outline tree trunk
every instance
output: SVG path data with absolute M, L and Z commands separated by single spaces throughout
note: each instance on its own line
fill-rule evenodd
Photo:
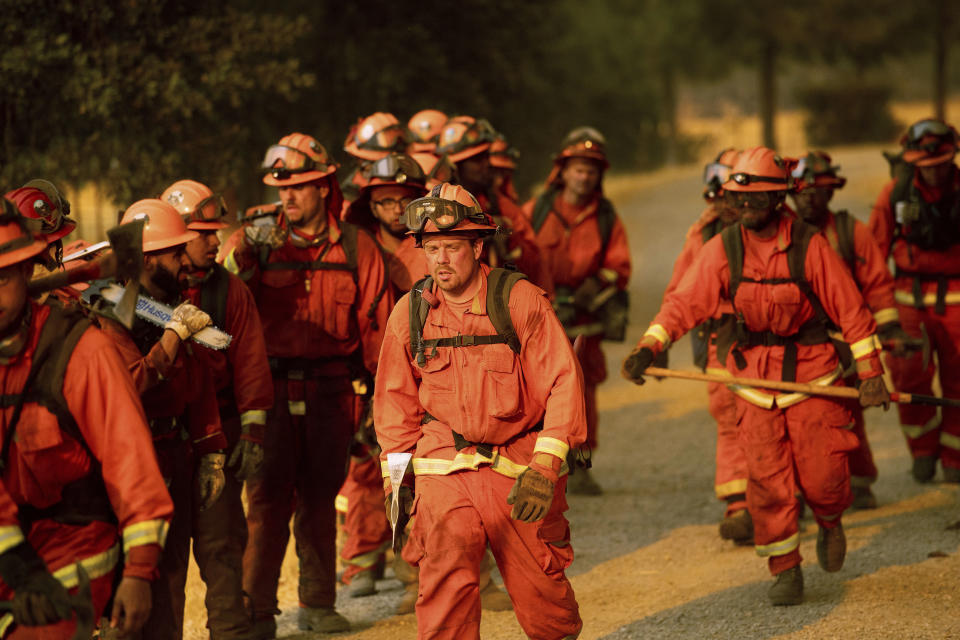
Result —
M 678 160 L 678 138 L 676 84 L 676 74 L 672 65 L 662 65 L 660 72 L 662 110 L 661 131 L 665 145 L 665 164 L 670 165 L 676 164 Z
M 947 39 L 947 17 L 946 0 L 935 0 L 935 9 L 934 14 L 936 18 L 933 58 L 934 104 L 934 111 L 936 118 L 946 121 L 946 81 Z
M 765 42 L 760 62 L 759 90 L 760 94 L 760 114 L 762 125 L 762 145 L 772 149 L 776 149 L 775 117 L 776 113 L 776 89 L 775 66 L 777 51 L 777 43 L 771 39 Z

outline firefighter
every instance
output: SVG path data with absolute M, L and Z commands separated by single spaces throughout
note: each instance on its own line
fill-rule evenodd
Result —
M 520 200 L 513 182 L 513 176 L 516 170 L 520 155 L 519 151 L 514 147 L 510 146 L 503 134 L 498 134 L 491 146 L 489 160 L 491 168 L 493 189 L 496 194 L 503 196 L 516 203 Z
M 283 209 L 275 224 L 246 224 L 229 238 L 225 266 L 245 280 L 251 288 L 260 313 L 274 385 L 274 408 L 268 412 L 263 471 L 247 481 L 249 539 L 244 556 L 244 589 L 251 597 L 256 639 L 276 636 L 277 588 L 289 531 L 288 522 L 293 515 L 297 550 L 300 563 L 298 624 L 302 630 L 329 632 L 348 630 L 349 622 L 334 610 L 336 578 L 336 526 L 335 497 L 344 481 L 357 415 L 353 380 L 375 377 L 378 351 L 389 311 L 388 281 L 382 257 L 371 235 L 352 224 L 339 221 L 343 201 L 336 177 L 337 165 L 313 137 L 293 132 L 268 149 L 263 163 L 265 184 L 278 187 Z
M 493 240 L 487 250 L 487 261 L 493 266 L 513 264 L 536 284 L 551 293 L 552 287 L 548 273 L 540 259 L 538 246 L 529 222 L 516 202 L 494 190 L 493 172 L 490 161 L 490 150 L 498 135 L 488 121 L 467 116 L 456 116 L 445 125 L 438 140 L 437 153 L 445 155 L 456 165 L 458 183 L 475 195 L 483 208 L 492 215 L 496 223 L 502 227 L 505 233 Z
M 575 638 L 582 627 L 577 604 L 564 570 L 572 560 L 565 500 L 566 454 L 581 443 L 586 433 L 581 374 L 570 345 L 543 291 L 514 271 L 490 268 L 480 262 L 483 241 L 497 230 L 492 219 L 465 188 L 443 184 L 405 208 L 405 223 L 424 250 L 430 274 L 401 299 L 391 313 L 382 347 L 374 403 L 375 423 L 382 452 L 388 508 L 393 502 L 393 489 L 388 470 L 392 454 L 412 454 L 412 469 L 396 492 L 401 511 L 414 521 L 402 555 L 421 571 L 417 604 L 418 638 L 445 639 L 479 638 L 480 615 L 479 574 L 486 547 L 490 544 L 524 632 L 530 637 L 548 639 Z M 397 535 L 403 536 L 403 524 L 397 522 Z
M 4 197 L 15 204 L 20 214 L 26 218 L 40 221 L 40 233 L 48 244 L 48 252 L 43 255 L 42 263 L 48 271 L 56 270 L 61 264 L 64 253 L 63 239 L 76 229 L 77 223 L 70 216 L 71 210 L 69 201 L 52 182 L 44 179 L 35 179 L 28 182 L 22 187 L 7 193 Z
M 607 376 L 605 360 L 600 344 L 603 339 L 623 341 L 627 322 L 626 290 L 631 268 L 625 229 L 609 200 L 603 196 L 602 181 L 604 171 L 609 167 L 603 134 L 590 127 L 572 130 L 564 139 L 561 150 L 556 156 L 543 193 L 525 204 L 524 209 L 536 234 L 542 258 L 555 289 L 554 305 L 569 337 L 585 336 L 579 358 L 583 370 L 588 429 L 585 450 L 593 451 L 598 445 L 596 388 Z M 568 488 L 575 494 L 598 495 L 603 490 L 584 467 L 573 472 Z
M 406 150 L 407 154 L 418 153 L 431 153 L 435 151 L 440 132 L 448 119 L 447 115 L 441 111 L 433 109 L 424 109 L 414 114 L 407 123 L 409 144 Z
M 840 327 L 856 362 L 861 406 L 889 405 L 889 396 L 883 382 L 875 322 L 841 258 L 815 228 L 780 213 L 791 181 L 790 166 L 770 149 L 759 147 L 743 151 L 724 187 L 742 210 L 740 223 L 731 226 L 705 244 L 623 366 L 622 375 L 639 383 L 658 353 L 689 330 L 716 314 L 723 298 L 730 300 L 736 321 L 732 339 L 718 345 L 718 357 L 733 375 L 830 385 L 842 380 L 838 357 L 827 331 L 829 321 Z M 841 569 L 847 547 L 840 516 L 852 501 L 847 457 L 859 445 L 846 404 L 830 398 L 793 393 L 776 393 L 740 386 L 734 387 L 739 435 L 748 467 L 747 504 L 754 523 L 755 547 L 759 555 L 767 557 L 770 572 L 777 577 L 768 594 L 773 605 L 798 605 L 803 600 L 803 578 L 800 566 L 797 490 L 801 490 L 818 524 L 817 553 L 820 566 L 828 572 Z
M 847 180 L 837 174 L 839 167 L 831 165 L 831 157 L 823 151 L 812 151 L 798 161 L 792 172 L 796 187 L 791 195 L 800 219 L 822 231 L 833 249 L 841 256 L 875 318 L 878 337 L 885 342 L 903 346 L 908 338 L 900 326 L 899 315 L 894 302 L 894 284 L 886 265 L 886 261 L 868 227 L 843 210 L 835 212 L 828 207 L 835 190 L 843 187 Z M 863 409 L 854 401 L 847 404 L 854 421 L 853 429 L 861 445 L 849 455 L 854 508 L 875 508 L 878 502 L 870 487 L 877 479 L 877 470 L 865 429 Z M 847 346 L 840 344 L 838 348 L 843 366 L 848 369 L 852 363 Z M 848 386 L 856 382 L 854 370 L 845 372 Z M 906 355 L 898 350 L 898 356 Z
M 185 245 L 198 236 L 197 232 L 188 230 L 179 213 L 169 204 L 157 199 L 143 199 L 126 208 L 121 223 L 144 220 L 142 236 L 144 264 L 139 280 L 142 292 L 156 301 L 174 307 L 169 321 L 162 327 L 137 318 L 129 331 L 112 316 L 109 305 L 101 303 L 94 307 L 99 325 L 113 341 L 132 376 L 145 411 L 162 473 L 173 500 L 175 511 L 159 568 L 160 578 L 153 591 L 153 605 L 150 617 L 142 632 L 143 638 L 171 640 L 182 637 L 185 591 L 194 509 L 207 509 L 217 501 L 225 481 L 223 469 L 227 442 L 221 428 L 212 373 L 204 351 L 189 339 L 210 324 L 209 316 L 189 302 L 181 302 L 180 278 L 188 267 Z
M 409 154 L 420 166 L 425 175 L 425 183 L 427 188 L 431 189 L 437 185 L 446 182 L 457 184 L 458 182 L 455 165 L 445 156 L 439 156 L 431 152 L 413 152 Z
M 137 391 L 111 342 L 78 312 L 52 302 L 42 304 L 29 300 L 26 289 L 34 264 L 48 249 L 47 237 L 33 236 L 11 202 L 4 198 L 0 218 L 0 352 L 5 406 L 3 410 L 0 508 L 0 599 L 12 602 L 8 613 L 0 618 L 0 633 L 15 637 L 71 638 L 76 628 L 67 591 L 77 591 L 77 561 L 88 573 L 95 619 L 104 612 L 123 635 L 138 631 L 150 613 L 150 583 L 157 578 L 157 566 L 173 509 L 157 465 Z M 115 570 L 123 555 L 122 575 L 116 580 Z M 103 612 L 113 592 L 113 611 Z
M 719 526 L 720 537 L 742 545 L 753 543 L 753 523 L 746 505 L 747 469 L 743 451 L 738 441 L 735 398 L 727 386 L 719 383 L 708 383 L 709 412 L 717 423 L 717 437 L 715 483 L 715 496 L 727 505 Z M 673 273 L 664 295 L 668 296 L 673 292 L 699 252 L 707 241 L 727 227 L 739 221 L 740 211 L 727 196 L 723 187 L 739 154 L 739 150 L 728 148 L 720 152 L 714 161 L 705 166 L 703 196 L 708 205 L 700 217 L 688 230 L 683 248 L 674 265 Z M 727 301 L 720 304 L 717 314 L 692 332 L 691 339 L 694 346 L 694 363 L 706 372 L 725 374 L 727 369 L 717 358 L 717 334 L 726 324 L 726 331 L 733 320 L 732 309 Z
M 220 243 L 217 232 L 228 227 L 222 218 L 228 213 L 224 201 L 205 185 L 194 180 L 179 180 L 168 187 L 159 197 L 174 207 L 183 217 L 188 229 L 200 234 L 186 244 L 185 251 L 189 265 L 186 274 L 184 294 L 187 300 L 209 315 L 214 325 L 226 331 L 232 337 L 228 350 L 206 352 L 214 374 L 221 424 L 227 439 L 229 456 L 224 488 L 218 501 L 210 509 L 194 511 L 193 553 L 206 587 L 207 626 L 213 639 L 238 639 L 250 637 L 250 621 L 244 606 L 242 587 L 242 557 L 247 538 L 246 522 L 241 497 L 243 481 L 259 472 L 263 459 L 263 444 L 266 414 L 273 404 L 273 386 L 267 359 L 263 331 L 253 297 L 243 281 L 215 261 Z
M 902 327 L 911 336 L 921 336 L 921 327 L 925 327 L 939 366 L 939 383 L 944 397 L 960 397 L 960 249 L 960 174 L 953 160 L 958 148 L 958 135 L 953 126 L 939 120 L 927 119 L 912 124 L 901 139 L 902 154 L 892 160 L 893 179 L 884 186 L 873 207 L 869 225 L 884 255 L 893 258 L 895 286 L 894 298 Z M 941 461 L 945 482 L 960 482 L 960 409 L 944 408 L 939 415 L 936 408 L 901 404 L 898 408 L 901 425 L 913 458 L 912 473 L 917 482 L 931 482 L 935 474 L 937 458 Z M 908 393 L 930 394 L 935 373 L 933 358 L 925 369 L 920 353 L 905 358 L 887 358 L 895 388 Z
M 377 112 L 358 121 L 349 131 L 343 148 L 355 162 L 353 168 L 341 179 L 340 186 L 343 199 L 347 203 L 352 202 L 359 194 L 359 189 L 365 185 L 369 178 L 370 164 L 392 152 L 404 152 L 408 145 L 407 133 L 393 114 L 382 112 Z

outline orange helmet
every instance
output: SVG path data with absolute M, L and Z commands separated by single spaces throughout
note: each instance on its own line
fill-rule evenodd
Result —
M 0 268 L 4 268 L 39 255 L 47 249 L 47 242 L 39 237 L 35 237 L 29 227 L 39 225 L 26 219 L 18 213 L 17 207 L 10 201 L 5 198 L 2 201 L 2 213 L 0 213 Z
M 910 126 L 905 134 L 901 137 L 900 144 L 904 149 L 902 158 L 905 162 L 918 166 L 932 166 L 950 161 L 957 152 L 959 136 L 957 130 L 952 126 L 940 120 L 930 118 L 919 121 Z
M 402 152 L 406 148 L 407 142 L 404 130 L 397 119 L 393 114 L 382 112 L 377 112 L 362 119 L 350 130 L 344 145 L 344 150 L 351 155 L 366 160 L 377 160 L 393 151 Z
M 705 186 L 703 196 L 708 201 L 712 201 L 719 196 L 722 195 L 723 189 L 722 185 L 726 182 L 740 153 L 739 151 L 733 148 L 728 148 L 723 150 L 719 153 L 714 161 L 705 166 L 704 171 L 703 179 Z
M 228 213 L 223 197 L 215 195 L 210 188 L 199 182 L 186 179 L 177 181 L 171 185 L 161 194 L 160 199 L 170 204 L 182 214 L 188 229 L 197 230 L 219 230 L 229 226 L 221 219 Z
M 510 146 L 505 137 L 498 133 L 490 148 L 490 165 L 496 167 L 505 169 L 516 170 L 520 155 L 519 151 L 515 148 Z
M 484 212 L 475 197 L 461 186 L 443 183 L 434 187 L 427 196 L 415 200 L 406 206 L 401 220 L 416 238 L 417 246 L 421 246 L 423 234 L 428 234 L 469 232 L 476 235 L 484 236 L 496 233 L 500 229 L 488 214 Z
M 825 187 L 842 188 L 846 183 L 846 178 L 838 176 L 837 171 L 841 168 L 837 166 L 831 166 L 831 156 L 824 151 L 812 151 L 799 159 L 791 172 L 791 176 L 794 180 L 796 192 L 807 188 L 816 187 Z
M 456 170 L 456 166 L 445 156 L 439 156 L 433 153 L 420 152 L 422 153 L 413 153 L 409 155 L 419 164 L 425 175 L 426 187 L 430 189 L 443 182 L 448 182 L 454 184 L 458 182 Z
M 143 231 L 143 252 L 149 252 L 162 250 L 186 243 L 198 237 L 199 233 L 188 229 L 182 216 L 171 204 L 159 199 L 142 199 L 130 205 L 124 213 L 120 223 L 124 224 L 136 220 L 145 219 L 145 225 Z
M 436 148 L 437 140 L 442 129 L 448 118 L 443 112 L 433 109 L 426 109 L 418 112 L 411 117 L 407 125 L 411 141 L 407 151 L 411 153 L 416 152 L 432 151 Z
M 456 163 L 489 150 L 496 137 L 496 132 L 486 119 L 476 119 L 470 116 L 457 116 L 449 120 L 443 128 L 438 139 L 436 153 L 446 155 L 452 162 Z
M 40 228 L 35 235 L 50 244 L 70 234 L 76 227 L 78 223 L 68 217 L 70 213 L 70 204 L 53 183 L 42 179 L 35 179 L 28 182 L 21 188 L 8 192 L 4 197 L 12 202 L 16 207 L 20 214 L 26 218 L 40 221 Z
M 393 153 L 369 165 L 368 183 L 361 188 L 358 196 L 343 213 L 343 219 L 354 224 L 370 224 L 372 215 L 369 207 L 371 190 L 378 186 L 395 186 L 408 188 L 414 194 L 411 199 L 424 195 L 427 191 L 425 184 L 425 175 L 420 165 L 411 157 L 405 154 Z
M 562 162 L 570 158 L 577 157 L 590 159 L 598 161 L 602 164 L 604 169 L 610 168 L 605 151 L 606 143 L 605 137 L 597 129 L 587 126 L 583 126 L 570 131 L 563 141 L 561 150 L 555 158 L 555 162 Z
M 311 182 L 335 173 L 339 165 L 331 157 L 323 146 L 313 137 L 299 133 L 292 133 L 280 139 L 279 143 L 268 148 L 261 167 L 266 173 L 263 179 L 264 183 L 271 186 L 289 186 Z
M 764 147 L 755 147 L 743 151 L 735 163 L 727 181 L 723 184 L 723 188 L 729 191 L 747 192 L 788 191 L 792 189 L 792 179 L 790 173 L 795 161 L 789 161 L 782 158 L 771 149 Z

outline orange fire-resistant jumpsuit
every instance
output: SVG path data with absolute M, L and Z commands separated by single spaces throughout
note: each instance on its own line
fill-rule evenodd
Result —
M 884 255 L 892 257 L 896 266 L 894 295 L 903 330 L 915 337 L 921 334 L 921 324 L 925 326 L 939 366 L 939 380 L 944 397 L 960 398 L 960 241 L 960 232 L 954 231 L 955 235 L 944 239 L 950 246 L 942 250 L 923 248 L 903 236 L 890 200 L 895 183 L 892 179 L 880 193 L 872 210 L 869 226 Z M 960 469 L 960 409 L 944 407 L 939 416 L 935 407 L 898 404 L 901 426 L 913 456 L 939 456 L 945 468 Z M 888 358 L 887 362 L 896 389 L 910 393 L 931 394 L 935 367 L 932 358 L 927 368 L 923 369 L 921 353 L 905 358 Z M 939 205 L 944 217 L 960 196 L 960 171 L 954 170 L 952 194 L 930 187 L 914 176 L 913 187 L 924 202 Z
M 554 287 L 567 287 L 575 291 L 588 277 L 599 275 L 608 282 L 615 282 L 618 288 L 625 289 L 631 273 L 630 255 L 625 229 L 619 218 L 615 221 L 606 250 L 601 252 L 603 244 L 596 214 L 599 197 L 579 208 L 564 201 L 562 192 L 555 198 L 551 212 L 536 235 L 541 259 L 546 266 Z M 596 398 L 596 386 L 607 378 L 607 369 L 599 335 L 585 338 L 580 360 L 583 372 L 588 431 L 586 445 L 591 449 L 597 448 L 597 434 L 598 414 Z M 529 200 L 522 209 L 529 220 L 533 212 L 536 200 Z
M 175 512 L 159 568 L 161 577 L 154 587 L 150 617 L 141 633 L 144 639 L 168 640 L 182 638 L 185 587 L 189 562 L 195 494 L 194 477 L 197 462 L 202 455 L 224 450 L 227 444 L 220 422 L 213 377 L 207 360 L 208 350 L 188 341 L 180 345 L 176 358 L 172 360 L 158 343 L 164 329 L 137 319 L 131 332 L 112 319 L 99 318 L 100 326 L 113 341 L 134 381 L 146 414 L 160 468 L 174 504 Z
M 277 587 L 289 532 L 289 519 L 294 515 L 294 531 L 300 563 L 299 596 L 302 606 L 317 608 L 332 607 L 336 598 L 336 527 L 335 496 L 343 483 L 356 421 L 356 398 L 351 380 L 363 371 L 375 376 L 380 345 L 390 306 L 383 260 L 375 241 L 364 231 L 356 229 L 356 268 L 349 268 L 343 239 L 348 223 L 341 223 L 328 210 L 326 232 L 314 239 L 294 229 L 283 246 L 268 253 L 264 262 L 244 243 L 242 228 L 228 240 L 226 266 L 248 282 L 259 309 L 274 381 L 275 403 L 267 418 L 264 467 L 260 476 L 247 483 L 249 540 L 244 557 L 244 588 L 251 598 L 256 619 L 270 618 L 277 613 Z
M 716 498 L 727 503 L 725 517 L 747 508 L 745 495 L 748 475 L 745 457 L 737 435 L 736 405 L 735 397 L 726 385 L 712 382 L 707 385 L 709 411 L 717 423 L 717 435 L 715 485 Z M 665 297 L 673 292 L 705 243 L 704 237 L 711 238 L 723 229 L 717 210 L 709 204 L 699 218 L 687 231 L 684 245 L 675 263 L 671 279 L 665 291 Z M 710 326 L 711 331 L 704 337 L 708 342 L 707 372 L 715 374 L 727 374 L 726 366 L 717 359 L 717 351 L 715 323 L 732 319 L 733 310 L 728 301 L 722 300 Z
M 273 406 L 273 383 L 268 364 L 263 331 L 253 297 L 244 283 L 220 265 L 216 265 L 205 273 L 194 273 L 183 296 L 210 314 L 214 324 L 232 336 L 230 344 L 226 351 L 207 350 L 207 360 L 213 371 L 222 427 L 227 438 L 229 452 L 244 438 L 262 445 L 267 411 Z M 206 587 L 207 626 L 217 639 L 241 638 L 248 632 L 249 620 L 244 606 L 242 588 L 242 557 L 247 540 L 247 528 L 241 496 L 242 484 L 228 467 L 225 474 L 225 484 L 219 499 L 206 510 L 194 512 L 193 553 Z M 241 436 L 241 426 L 247 427 L 247 433 Z
M 801 489 L 820 526 L 833 529 L 852 500 L 847 455 L 859 445 L 846 404 L 822 397 L 776 393 L 741 386 L 735 389 L 739 435 L 748 466 L 747 504 L 755 525 L 755 547 L 759 555 L 768 557 L 769 570 L 775 575 L 800 563 L 796 492 Z M 774 238 L 762 239 L 740 227 L 744 247 L 743 278 L 733 303 L 750 331 L 769 331 L 782 336 L 791 335 L 816 314 L 809 300 L 794 283 L 760 283 L 747 280 L 790 279 L 787 256 L 793 221 L 784 215 Z M 847 269 L 821 233 L 811 237 L 804 262 L 806 279 L 830 319 L 841 328 L 844 340 L 850 345 L 862 379 L 883 374 L 877 351 L 876 325 Z M 716 314 L 729 290 L 731 274 L 721 236 L 716 236 L 704 246 L 675 289 L 667 298 L 646 334 L 655 338 L 657 345 L 665 345 Z M 827 385 L 838 381 L 841 373 L 835 348 L 829 343 L 807 345 L 797 344 L 796 381 Z M 742 348 L 745 367 L 738 370 L 735 357 L 727 357 L 727 369 L 735 375 L 782 380 L 785 345 Z
M 435 640 L 479 638 L 480 604 L 478 574 L 487 544 L 491 547 L 522 628 L 529 637 L 552 640 L 579 633 L 581 625 L 577 604 L 564 571 L 572 561 L 565 497 L 566 474 L 559 479 L 551 509 L 541 522 L 525 523 L 511 519 L 506 498 L 516 478 L 537 451 L 563 458 L 584 441 L 586 430 L 581 377 L 571 346 L 542 290 L 523 280 L 512 289 L 508 310 L 522 346 L 519 357 L 505 344 L 439 348 L 422 369 L 416 363 L 410 349 L 409 294 L 402 297 L 391 314 L 383 344 L 374 402 L 375 422 L 386 477 L 386 455 L 395 452 L 412 452 L 416 481 L 412 533 L 402 555 L 421 571 L 417 604 L 418 638 Z M 483 285 L 473 300 L 460 304 L 448 303 L 438 288 L 433 290 L 440 303 L 427 314 L 423 338 L 497 334 L 486 312 L 487 267 L 482 265 Z M 457 450 L 453 429 L 466 441 Z M 489 445 L 489 456 L 483 453 L 477 443 Z
M 99 617 L 111 595 L 115 567 L 124 555 L 123 575 L 153 581 L 157 576 L 157 565 L 174 508 L 158 468 L 138 395 L 115 348 L 99 330 L 89 327 L 77 342 L 65 370 L 62 393 L 83 443 L 61 426 L 56 416 L 38 402 L 25 401 L 0 484 L 0 552 L 6 551 L 26 539 L 54 575 L 70 590 L 77 586 L 75 563 L 79 561 L 90 576 L 94 610 Z M 19 395 L 23 390 L 42 329 L 50 316 L 51 306 L 32 303 L 29 336 L 22 352 L 0 368 L 0 386 L 5 396 Z M 11 637 L 21 637 L 20 632 L 30 637 L 71 638 L 76 623 L 69 621 L 47 627 L 15 630 Z M 91 506 L 98 504 L 92 490 L 97 484 L 107 502 L 103 506 L 117 518 L 113 523 Z M 0 412 L 0 433 L 4 438 L 15 407 L 9 405 Z M 52 518 L 67 511 L 86 524 L 61 524 Z M 10 600 L 14 594 L 0 582 L 0 600 Z M 12 621 L 10 615 L 0 618 L 0 635 Z M 78 494 L 89 500 L 85 506 L 77 501 Z

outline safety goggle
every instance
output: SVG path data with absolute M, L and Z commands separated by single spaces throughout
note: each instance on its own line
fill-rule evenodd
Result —
M 414 160 L 403 157 L 398 157 L 395 155 L 389 155 L 374 162 L 370 167 L 370 172 L 369 177 L 384 180 L 392 180 L 398 183 L 402 184 L 411 178 L 418 182 L 422 179 L 422 171 Z
M 920 148 L 912 146 L 917 144 L 926 136 L 944 137 L 953 133 L 951 128 L 943 122 L 936 120 L 929 119 L 920 121 L 912 125 L 908 130 L 906 138 L 907 146 L 914 148 Z
M 716 162 L 705 165 L 703 179 L 704 185 L 713 185 L 715 182 L 718 187 L 729 179 L 732 169 L 730 166 Z
M 448 154 L 453 153 L 457 153 L 466 149 L 488 143 L 493 143 L 496 138 L 496 132 L 487 120 L 482 118 L 475 121 L 468 126 L 456 143 L 444 145 L 443 151 Z
M 831 177 L 836 177 L 836 171 L 840 167 L 832 167 L 825 161 L 821 158 L 814 156 L 806 156 L 799 159 L 798 163 L 791 173 L 791 176 L 795 179 L 804 181 L 812 184 L 818 175 L 827 175 Z
M 431 220 L 439 230 L 444 231 L 453 228 L 463 221 L 468 220 L 481 224 L 488 224 L 487 218 L 483 212 L 476 207 L 468 207 L 457 202 L 436 197 L 426 196 L 413 201 L 406 206 L 399 220 L 413 231 L 422 231 L 427 220 Z
M 228 211 L 225 201 L 222 196 L 214 194 L 198 202 L 191 212 L 183 214 L 183 218 L 186 223 L 195 222 L 205 222 L 218 220 L 227 215 Z M 209 208 L 211 215 L 207 214 Z
M 730 191 L 728 190 L 724 193 L 728 203 L 736 208 L 748 208 L 756 210 L 768 209 L 774 202 L 777 194 L 763 191 L 759 192 L 750 192 Z
M 746 186 L 751 184 L 760 183 L 787 184 L 788 180 L 786 178 L 767 176 L 760 176 L 739 172 L 737 173 L 733 173 L 729 176 L 735 183 L 742 186 Z
M 505 157 L 506 158 L 514 163 L 519 163 L 520 158 L 520 154 L 519 150 L 513 147 L 508 147 L 501 150 L 491 151 L 490 155 L 493 156 Z
M 366 150 L 377 151 L 390 151 L 399 150 L 406 146 L 405 131 L 399 124 L 390 125 L 378 131 L 373 131 L 373 125 L 368 124 L 359 130 L 354 137 L 358 148 Z M 365 140 L 361 143 L 359 140 L 361 137 Z
M 316 170 L 326 171 L 330 165 L 320 162 L 310 157 L 301 150 L 283 145 L 272 145 L 267 151 L 261 166 L 263 170 L 272 174 L 274 178 L 283 180 L 288 178 L 293 174 Z

